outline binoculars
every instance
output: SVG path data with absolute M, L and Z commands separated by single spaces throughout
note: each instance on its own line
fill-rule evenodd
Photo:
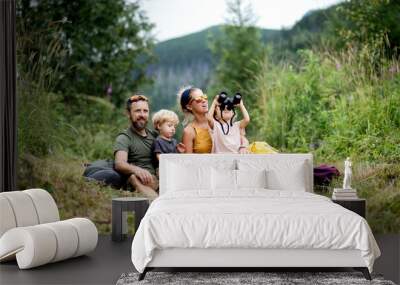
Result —
M 214 115 L 214 119 L 219 122 L 219 123 L 224 134 L 224 135 L 228 135 L 230 126 L 232 127 L 233 125 L 233 119 L 236 114 L 235 110 L 235 106 L 239 104 L 240 104 L 242 98 L 241 94 L 237 92 L 233 97 L 228 97 L 227 93 L 223 91 L 219 95 L 217 101 L 220 105 L 219 107 L 220 107 L 221 112 L 226 109 L 230 111 L 231 110 L 233 111 L 233 115 L 231 118 L 229 123 L 227 122 L 222 118 L 221 118 L 226 124 L 227 130 L 225 130 L 224 126 L 220 121 L 216 119 L 215 114 Z
M 228 97 L 227 93 L 223 91 L 224 92 L 220 92 L 220 93 L 217 100 L 220 105 L 220 107 L 221 111 L 225 109 L 226 108 L 229 110 L 233 110 L 235 106 L 236 105 L 240 104 L 241 100 L 242 97 L 240 93 L 237 92 L 233 97 Z

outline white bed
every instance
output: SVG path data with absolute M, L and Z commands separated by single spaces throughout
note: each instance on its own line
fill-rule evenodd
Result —
M 370 278 L 374 261 L 381 254 L 367 222 L 362 217 L 332 202 L 327 198 L 313 193 L 312 158 L 311 154 L 235 155 L 182 155 L 171 154 L 160 156 L 160 197 L 153 202 L 141 223 L 132 243 L 132 262 L 143 278 L 147 270 L 156 267 L 347 267 L 361 268 L 366 278 Z

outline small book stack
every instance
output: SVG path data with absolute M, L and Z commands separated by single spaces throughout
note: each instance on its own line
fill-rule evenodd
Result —
M 358 198 L 356 189 L 350 189 L 334 188 L 334 191 L 332 195 L 332 199 L 337 200 L 351 200 L 356 199 Z

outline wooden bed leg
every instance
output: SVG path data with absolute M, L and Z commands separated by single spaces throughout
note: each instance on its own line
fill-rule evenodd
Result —
M 356 269 L 354 270 L 360 271 L 362 272 L 366 280 L 372 280 L 371 276 L 367 267 L 357 267 L 353 269 Z
M 140 281 L 144 279 L 147 272 L 148 271 L 147 267 L 146 267 L 143 272 L 139 274 L 138 281 Z

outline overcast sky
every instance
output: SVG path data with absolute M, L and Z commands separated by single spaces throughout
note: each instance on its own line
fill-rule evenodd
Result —
M 226 0 L 140 0 L 140 4 L 142 8 L 147 14 L 151 22 L 156 24 L 154 31 L 157 40 L 161 41 L 181 36 L 202 30 L 208 27 L 219 24 L 224 23 L 227 17 Z M 258 18 L 256 25 L 263 28 L 278 29 L 283 27 L 290 28 L 296 21 L 300 20 L 305 13 L 311 10 L 325 8 L 337 3 L 342 2 L 342 0 L 248 0 L 244 3 L 251 3 L 254 12 Z

